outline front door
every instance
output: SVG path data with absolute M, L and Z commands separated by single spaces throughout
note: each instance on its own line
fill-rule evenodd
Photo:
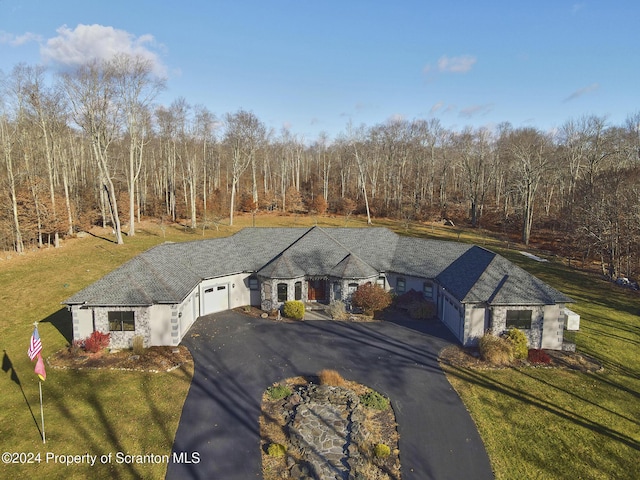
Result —
M 326 301 L 326 280 L 308 280 L 308 301 Z

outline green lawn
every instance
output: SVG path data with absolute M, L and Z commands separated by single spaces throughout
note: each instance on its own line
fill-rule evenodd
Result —
M 637 478 L 640 443 L 640 295 L 613 285 L 592 275 L 571 269 L 557 262 L 541 263 L 530 260 L 516 252 L 500 251 L 508 258 L 573 298 L 577 302 L 570 307 L 581 315 L 580 331 L 576 336 L 577 350 L 601 360 L 605 368 L 604 372 L 588 373 L 539 368 L 524 368 L 508 370 L 472 370 L 446 367 L 449 380 L 460 395 L 478 426 L 498 479 L 528 478 L 545 479 L 627 479 Z
M 0 393 L 0 451 L 5 452 L 40 453 L 40 464 L 0 465 L 0 478 L 25 478 L 35 474 L 42 478 L 163 478 L 167 464 L 116 464 L 116 454 L 143 455 L 169 455 L 192 374 L 191 368 L 160 374 L 114 371 L 76 371 L 47 368 L 47 379 L 43 384 L 46 444 L 42 443 L 40 435 L 40 409 L 37 377 L 26 353 L 34 322 L 38 321 L 45 357 L 65 347 L 71 332 L 70 318 L 60 302 L 146 249 L 166 241 L 186 241 L 227 235 L 252 224 L 251 216 L 238 216 L 234 227 L 220 226 L 220 230 L 193 230 L 176 227 L 161 228 L 151 222 L 142 226 L 134 237 L 125 238 L 125 245 L 115 245 L 108 234 L 66 241 L 60 249 L 46 249 L 21 256 L 0 251 L 0 303 L 3 313 L 0 323 L 0 335 L 3 353 L 3 378 Z M 46 458 L 47 453 L 54 455 L 113 455 L 111 464 L 64 466 Z M 306 226 L 316 224 L 315 218 L 271 215 L 256 219 L 256 226 Z M 319 225 L 344 226 L 344 217 L 317 219 Z M 363 225 L 359 219 L 349 219 L 348 226 Z
M 6 259 L 7 253 L 0 258 L 0 301 L 5 315 L 0 321 L 4 377 L 0 394 L 0 442 L 3 452 L 41 453 L 41 464 L 1 466 L 0 478 L 21 478 L 36 474 L 44 478 L 162 478 L 167 464 L 115 464 L 116 453 L 169 455 L 193 371 L 183 368 L 167 374 L 106 371 L 76 371 L 47 369 L 48 379 L 43 385 L 47 444 L 43 445 L 39 435 L 40 418 L 37 379 L 26 353 L 34 321 L 39 321 L 45 356 L 65 347 L 70 330 L 69 319 L 59 303 L 140 252 L 165 241 L 201 240 L 202 232 L 170 227 L 163 230 L 149 223 L 120 247 L 103 238 L 91 237 L 66 242 L 63 247 Z M 376 221 L 377 226 L 386 226 L 405 234 L 473 242 L 495 249 L 576 300 L 573 309 L 581 315 L 581 330 L 577 336 L 578 350 L 603 360 L 605 372 L 586 374 L 569 371 L 525 368 L 517 370 L 482 371 L 448 368 L 447 374 L 477 423 L 498 478 L 585 478 L 633 478 L 640 449 L 640 320 L 640 296 L 560 264 L 534 262 L 513 251 L 500 250 L 504 243 L 474 231 Z M 361 219 L 292 217 L 274 215 L 257 217 L 256 226 L 337 226 L 365 226 Z M 46 453 L 61 455 L 112 455 L 112 464 L 89 466 L 66 466 L 46 461 Z M 238 216 L 235 228 L 221 226 L 219 231 L 206 231 L 204 237 L 224 236 L 252 223 L 251 216 Z

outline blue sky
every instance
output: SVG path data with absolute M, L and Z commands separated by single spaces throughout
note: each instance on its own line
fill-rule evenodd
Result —
M 612 124 L 623 124 L 627 116 L 640 110 L 640 1 L 607 1 L 517 0 L 471 1 L 240 1 L 54 1 L 0 0 L 0 68 L 6 75 L 18 62 L 49 65 L 54 71 L 89 57 L 107 57 L 117 51 L 144 54 L 154 61 L 158 74 L 166 75 L 168 88 L 157 101 L 165 105 L 182 96 L 191 104 L 203 104 L 218 116 L 243 108 L 252 111 L 277 133 L 284 127 L 311 142 L 324 130 L 331 137 L 344 130 L 347 123 L 372 125 L 396 118 L 437 118 L 448 128 L 491 126 L 506 120 L 516 126 L 533 126 L 547 131 L 584 114 L 606 115 Z

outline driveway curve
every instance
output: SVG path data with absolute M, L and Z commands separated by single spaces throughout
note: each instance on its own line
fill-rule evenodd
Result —
M 269 320 L 251 318 L 229 311 L 198 319 L 183 340 L 193 355 L 195 367 L 192 383 L 184 405 L 172 452 L 186 461 L 168 464 L 167 479 L 247 480 L 261 477 L 261 458 L 259 452 L 259 426 L 260 404 L 263 391 L 274 382 L 296 375 L 312 375 L 325 368 L 337 369 L 345 378 L 364 384 L 388 396 L 391 400 L 398 424 L 402 479 L 410 480 L 474 478 L 479 480 L 493 478 L 489 460 L 476 428 L 462 402 L 447 380 L 438 363 L 438 353 L 444 346 L 455 341 L 442 324 L 399 320 L 391 322 L 351 323 L 318 320 L 295 323 L 276 323 Z

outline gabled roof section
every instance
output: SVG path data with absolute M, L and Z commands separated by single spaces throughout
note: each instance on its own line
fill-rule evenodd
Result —
M 359 279 L 364 279 L 376 276 L 380 273 L 375 269 L 363 261 L 353 254 L 349 254 L 334 267 L 329 271 L 330 275 L 338 278 Z
M 352 252 L 346 248 L 332 235 L 323 229 L 318 227 L 312 227 L 306 231 L 283 251 L 281 256 L 286 257 L 288 262 L 295 266 L 302 271 L 302 275 L 325 277 L 330 275 L 333 268 Z M 266 274 L 262 270 L 260 274 Z
M 449 265 L 435 280 L 442 285 L 458 300 L 465 303 L 486 303 L 490 305 L 544 305 L 562 303 L 572 303 L 573 300 L 522 269 L 498 254 L 477 246 L 473 246 Z
M 291 279 L 305 276 L 305 271 L 301 268 L 292 260 L 290 255 L 285 252 L 284 254 L 278 256 L 271 262 L 257 272 L 259 275 L 276 279 Z

